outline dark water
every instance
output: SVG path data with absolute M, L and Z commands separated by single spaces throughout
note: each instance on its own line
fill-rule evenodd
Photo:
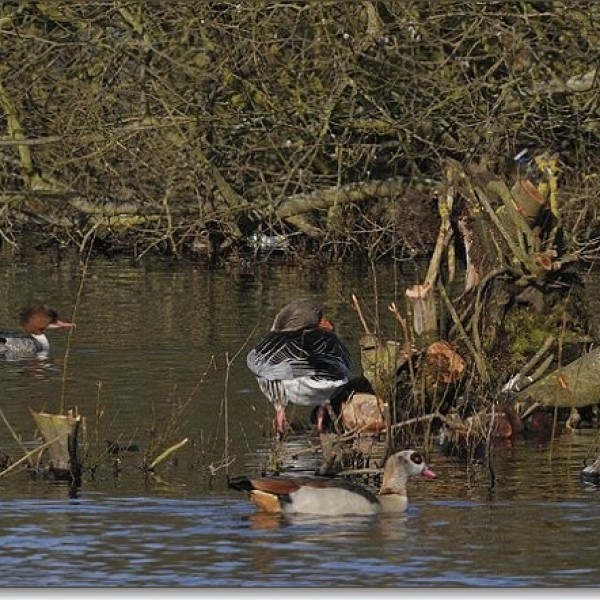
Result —
M 87 476 L 74 498 L 64 485 L 35 481 L 17 471 L 0 479 L 0 581 L 6 586 L 596 586 L 600 585 L 600 567 L 596 552 L 600 519 L 600 491 L 581 485 L 578 475 L 584 461 L 600 442 L 597 429 L 564 435 L 542 446 L 525 441 L 494 449 L 494 479 L 485 466 L 453 463 L 434 450 L 428 458 L 439 479 L 411 482 L 409 510 L 405 516 L 327 519 L 302 518 L 284 519 L 258 514 L 245 498 L 224 488 L 226 466 L 233 475 L 267 466 L 270 454 L 270 413 L 245 365 L 246 348 L 268 328 L 277 309 L 296 295 L 309 294 L 322 301 L 355 356 L 361 326 L 348 301 L 351 293 L 357 294 L 369 319 L 379 312 L 382 327 L 392 336 L 394 325 L 385 308 L 414 276 L 408 266 L 370 268 L 346 265 L 318 269 L 267 267 L 212 273 L 186 265 L 132 265 L 125 261 L 92 261 L 84 272 L 76 260 L 56 263 L 48 255 L 17 259 L 5 248 L 0 255 L 0 325 L 16 325 L 18 309 L 32 302 L 47 301 L 78 326 L 70 332 L 51 332 L 51 353 L 47 360 L 0 364 L 0 408 L 8 425 L 0 421 L 0 454 L 18 459 L 25 448 L 33 447 L 36 433 L 29 409 L 55 411 L 76 407 L 85 418 L 86 464 L 98 465 L 95 480 Z M 317 453 L 305 450 L 313 439 L 308 434 L 289 441 L 289 464 L 313 465 Z M 145 454 L 150 460 L 185 437 L 188 443 L 149 475 L 139 468 Z M 106 440 L 137 444 L 139 451 L 122 453 L 118 463 L 106 454 Z M 225 431 L 233 441 L 225 451 Z M 598 289 L 598 279 L 591 279 L 591 290 Z

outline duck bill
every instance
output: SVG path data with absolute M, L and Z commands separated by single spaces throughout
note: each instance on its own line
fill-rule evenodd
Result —
M 56 322 L 52 323 L 47 327 L 51 328 L 70 328 L 75 327 L 75 324 L 67 321 L 57 320 Z
M 437 477 L 437 475 L 431 469 L 427 468 L 426 468 L 421 472 L 421 476 L 425 478 L 432 479 Z

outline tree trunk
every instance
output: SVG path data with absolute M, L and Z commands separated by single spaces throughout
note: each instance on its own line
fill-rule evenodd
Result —
M 534 404 L 541 406 L 566 408 L 581 407 L 596 404 L 600 401 L 600 348 L 595 348 L 567 365 L 555 370 L 516 395 L 516 401 L 519 405 L 519 412 L 524 413 Z

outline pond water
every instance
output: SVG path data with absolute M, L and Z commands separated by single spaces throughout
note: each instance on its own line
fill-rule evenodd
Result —
M 53 412 L 75 407 L 85 418 L 86 465 L 98 465 L 93 479 L 88 472 L 75 494 L 66 485 L 33 479 L 21 470 L 0 478 L 0 545 L 3 549 L 0 577 L 3 586 L 333 587 L 482 586 L 599 586 L 600 568 L 596 553 L 600 515 L 600 491 L 580 484 L 579 474 L 584 462 L 600 443 L 595 428 L 561 436 L 541 446 L 524 440 L 493 449 L 494 479 L 486 466 L 453 462 L 434 449 L 427 458 L 438 479 L 411 481 L 409 510 L 403 517 L 281 518 L 259 514 L 244 496 L 226 489 L 225 476 L 257 471 L 268 465 L 272 416 L 244 362 L 248 346 L 268 329 L 277 310 L 292 297 L 309 294 L 321 301 L 357 360 L 361 325 L 348 300 L 356 293 L 369 318 L 378 313 L 383 328 L 393 335 L 394 324 L 385 307 L 415 278 L 414 267 L 399 263 L 371 268 L 359 265 L 332 265 L 326 268 L 259 266 L 211 272 L 189 264 L 132 264 L 126 260 L 93 259 L 84 267 L 76 260 L 58 260 L 49 253 L 17 258 L 5 247 L 0 254 L 0 325 L 16 325 L 20 307 L 45 301 L 78 325 L 74 330 L 50 332 L 51 348 L 48 359 L 0 363 L 0 455 L 17 458 L 34 445 L 36 433 L 29 409 Z M 317 440 L 310 433 L 289 438 L 290 464 L 316 464 L 317 451 L 293 458 Z M 187 438 L 189 442 L 150 473 L 139 468 L 145 456 L 151 460 L 171 445 Z M 117 457 L 107 455 L 107 440 L 135 446 Z M 591 290 L 598 290 L 598 279 L 591 278 Z M 291 418 L 306 418 L 301 411 Z

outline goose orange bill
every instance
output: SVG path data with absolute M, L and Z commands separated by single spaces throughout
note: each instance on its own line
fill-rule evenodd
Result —
M 323 330 L 330 331 L 334 331 L 335 329 L 334 325 L 330 320 L 323 316 L 322 316 L 318 324 L 318 328 Z

